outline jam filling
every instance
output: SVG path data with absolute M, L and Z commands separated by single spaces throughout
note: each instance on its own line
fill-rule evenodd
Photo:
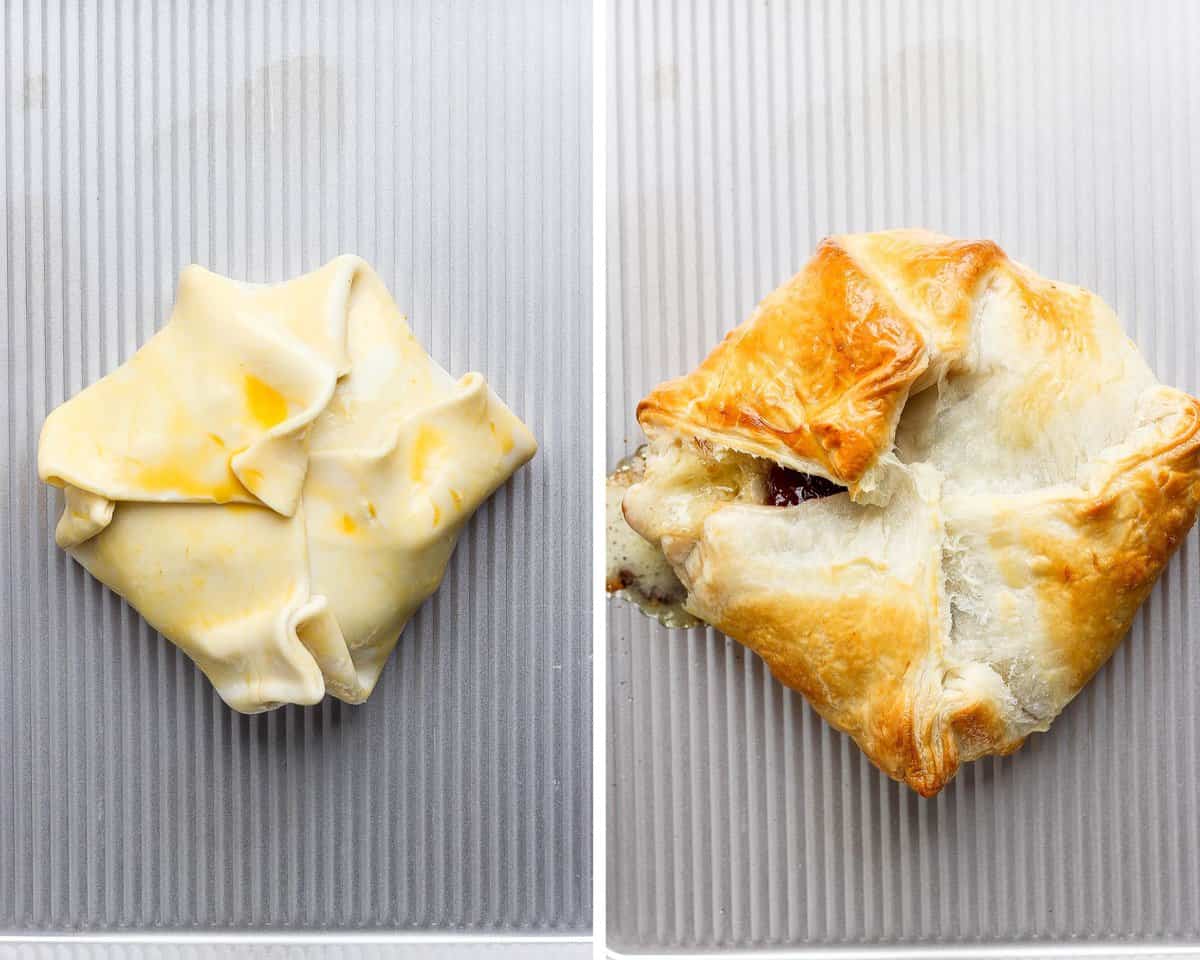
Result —
M 825 478 L 796 471 L 773 463 L 766 477 L 766 501 L 768 505 L 780 507 L 793 506 L 803 502 L 822 498 L 845 492 L 845 488 Z

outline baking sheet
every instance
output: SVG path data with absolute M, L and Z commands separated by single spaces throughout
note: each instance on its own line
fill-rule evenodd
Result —
M 590 926 L 589 414 L 590 388 L 590 6 L 583 0 L 161 4 L 144 0 L 40 4 L 6 3 L 0 20 L 4 229 L 0 242 L 1 461 L 0 634 L 0 932 L 189 930 L 586 931 Z M 434 357 L 455 374 L 478 369 L 539 437 L 538 457 L 482 508 L 464 532 L 441 589 L 410 624 L 370 703 L 353 709 L 335 701 L 248 718 L 229 711 L 188 661 L 52 545 L 57 499 L 35 481 L 35 448 L 44 412 L 130 355 L 167 316 L 179 268 L 193 261 L 247 280 L 283 279 L 345 251 L 361 254 L 378 269 Z
M 346 936 L 320 943 L 299 943 L 256 939 L 249 941 L 210 934 L 198 940 L 181 943 L 178 939 L 152 940 L 141 942 L 72 942 L 67 946 L 59 942 L 0 943 L 0 960 L 60 960 L 66 953 L 76 960 L 227 960 L 232 957 L 248 960 L 526 960 L 545 957 L 557 960 L 587 960 L 594 954 L 591 940 L 546 936 L 499 942 L 493 941 L 453 942 L 432 937 L 419 939 L 395 940 L 366 939 Z
M 1198 229 L 1200 222 L 1200 5 L 1188 2 L 883 2 L 698 0 L 653 4 L 614 0 L 610 7 L 608 275 L 609 465 L 639 444 L 634 403 L 660 379 L 687 371 L 766 293 L 798 269 L 824 233 L 920 225 L 967 237 L 989 237 L 1040 272 L 1091 287 L 1107 298 L 1162 379 L 1194 393 L 1200 388 Z M 1016 756 L 971 764 L 937 800 L 925 801 L 877 773 L 853 745 L 770 677 L 760 660 L 713 632 L 668 631 L 619 603 L 609 607 L 608 928 L 610 944 L 623 951 L 854 947 L 1080 949 L 1098 942 L 1200 944 L 1200 646 L 1200 538 L 1190 535 L 1113 659 L 1044 736 L 1035 736 Z

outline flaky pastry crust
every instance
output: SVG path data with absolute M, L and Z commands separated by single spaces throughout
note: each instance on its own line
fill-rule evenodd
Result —
M 1157 382 L 1105 304 L 1088 291 L 1040 278 L 989 242 L 963 242 L 923 231 L 906 230 L 829 238 L 799 275 L 775 291 L 690 374 L 657 387 L 640 403 L 637 416 L 650 440 L 643 478 L 623 495 L 628 525 L 663 552 L 687 592 L 686 609 L 760 654 L 783 684 L 800 691 L 828 722 L 851 736 L 878 767 L 927 797 L 941 790 L 964 761 L 1014 751 L 1033 731 L 1043 731 L 1110 656 L 1200 508 L 1200 401 Z M 775 465 L 827 478 L 847 487 L 846 493 L 792 506 L 766 506 L 760 478 Z

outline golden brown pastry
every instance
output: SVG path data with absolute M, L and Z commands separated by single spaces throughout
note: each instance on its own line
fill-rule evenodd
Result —
M 529 431 L 474 372 L 454 381 L 421 347 L 380 279 L 361 259 L 346 255 L 313 272 L 277 285 L 241 284 L 193 266 L 182 272 L 172 318 L 127 363 L 51 412 L 42 428 L 38 474 L 66 494 L 56 541 L 195 661 L 230 707 L 250 714 L 287 703 L 314 704 L 327 693 L 354 704 L 369 696 L 407 620 L 439 584 L 462 527 L 479 504 L 535 453 L 536 443 Z
M 1031 732 L 1044 730 L 1113 652 L 1170 556 L 1195 520 L 1200 498 L 1200 401 L 1158 383 L 1108 307 L 1092 293 L 1032 274 L 990 242 L 960 242 L 920 230 L 827 238 L 804 270 L 773 293 L 690 374 L 655 388 L 637 408 L 649 444 L 635 469 L 642 474 L 619 498 L 628 526 L 661 552 L 679 580 L 684 609 L 758 652 L 782 682 L 803 693 L 828 722 L 852 736 L 875 764 L 927 797 L 937 793 L 965 761 L 1015 750 Z M 619 574 L 620 587 L 636 595 L 637 568 Z

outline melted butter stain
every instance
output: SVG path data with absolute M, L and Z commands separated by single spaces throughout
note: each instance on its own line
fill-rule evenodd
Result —
M 358 526 L 354 519 L 347 513 L 343 513 L 338 524 L 342 532 L 349 535 L 358 532 Z
M 456 508 L 461 508 L 463 500 L 460 492 L 453 488 L 449 488 L 449 493 L 453 501 Z
M 436 527 L 440 524 L 441 518 L 441 510 L 435 502 L 433 505 L 433 526 Z
M 411 452 L 410 465 L 410 477 L 414 483 L 422 482 L 431 457 L 443 444 L 442 434 L 434 428 L 424 424 L 419 430 Z
M 224 449 L 225 445 L 222 439 L 219 435 L 210 432 L 206 435 L 212 442 L 223 449 Z
M 371 502 L 368 501 L 367 505 L 367 509 L 369 514 L 373 519 L 377 518 L 377 511 L 375 505 Z
M 268 429 L 285 420 L 288 414 L 288 404 L 286 398 L 273 387 L 251 374 L 246 374 L 244 378 L 244 394 L 247 407 L 253 420 L 262 427 Z

